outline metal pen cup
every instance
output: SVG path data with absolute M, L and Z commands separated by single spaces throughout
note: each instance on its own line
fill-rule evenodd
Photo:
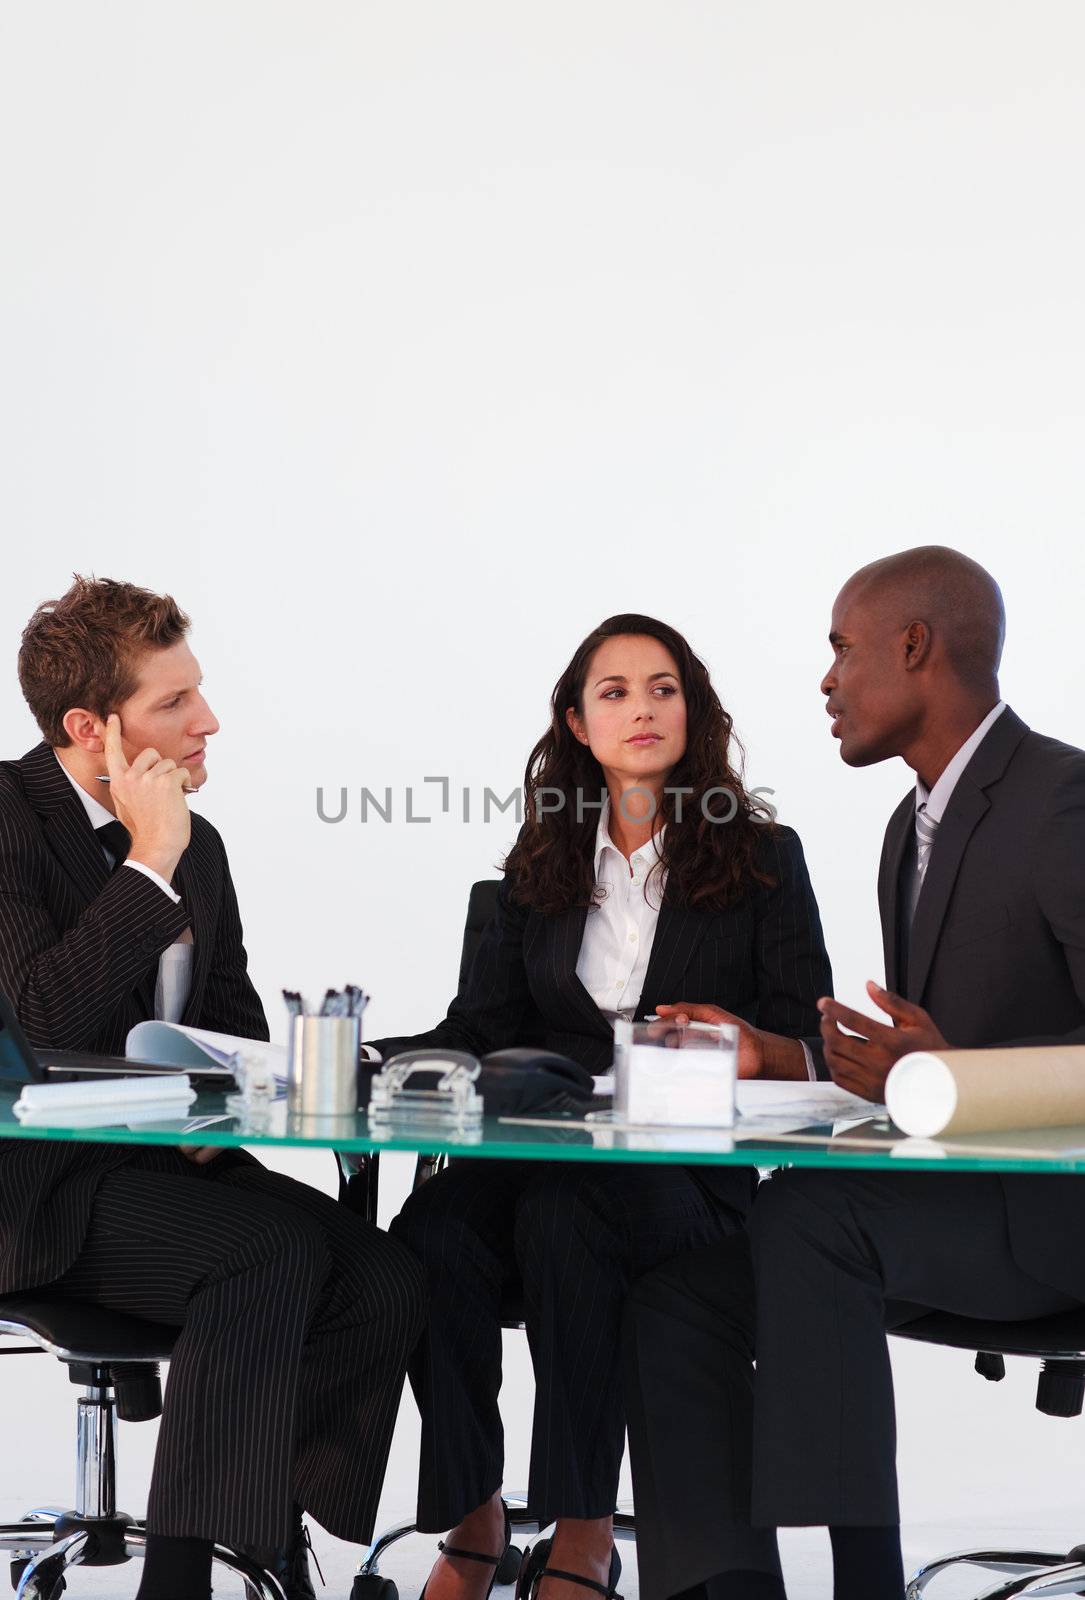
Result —
M 337 1017 L 298 1015 L 292 1019 L 289 1036 L 287 1089 L 290 1113 L 308 1116 L 340 1116 L 355 1112 L 358 1102 L 357 1078 L 360 1040 L 360 1020 L 357 1016 Z

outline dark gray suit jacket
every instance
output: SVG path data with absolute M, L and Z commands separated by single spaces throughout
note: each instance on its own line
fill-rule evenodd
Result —
M 914 790 L 906 796 L 889 821 L 878 874 L 887 984 L 903 993 L 928 1011 L 950 1044 L 959 1047 L 1066 1043 L 1085 1044 L 1085 752 L 1031 731 L 1008 706 L 993 724 L 956 785 L 935 838 L 911 930 L 906 963 L 898 949 L 902 865 L 914 839 Z M 1004 1177 L 1015 1260 L 1034 1276 L 1085 1300 L 1085 1181 L 1074 1177 Z

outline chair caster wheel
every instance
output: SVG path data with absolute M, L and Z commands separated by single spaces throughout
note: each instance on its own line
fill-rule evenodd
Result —
M 508 1585 L 516 1582 L 519 1575 L 522 1559 L 522 1552 L 520 1548 L 511 1544 L 496 1569 L 495 1585 Z
M 56 1573 L 51 1560 L 40 1564 L 31 1587 L 25 1592 L 24 1600 L 60 1600 L 67 1585 L 62 1573 Z M 12 1589 L 17 1591 L 24 1573 L 31 1563 L 30 1558 L 13 1558 L 10 1563 L 10 1577 Z
M 377 1574 L 358 1574 L 353 1581 L 350 1600 L 399 1600 L 397 1587 L 394 1582 Z

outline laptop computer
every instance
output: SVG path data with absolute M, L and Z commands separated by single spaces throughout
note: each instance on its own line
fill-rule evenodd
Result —
M 229 1089 L 236 1085 L 229 1068 L 211 1063 L 198 1067 L 180 1067 L 75 1051 L 36 1050 L 29 1042 L 6 995 L 0 990 L 0 1083 L 17 1087 L 28 1083 L 69 1082 L 89 1079 L 140 1076 L 170 1076 L 185 1073 L 195 1086 Z

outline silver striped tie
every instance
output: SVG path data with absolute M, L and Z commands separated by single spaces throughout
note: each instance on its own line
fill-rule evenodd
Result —
M 927 815 L 925 802 L 916 809 L 915 824 L 917 847 L 916 866 L 912 902 L 912 911 L 913 915 L 925 877 L 931 850 L 938 827 L 938 821 Z

